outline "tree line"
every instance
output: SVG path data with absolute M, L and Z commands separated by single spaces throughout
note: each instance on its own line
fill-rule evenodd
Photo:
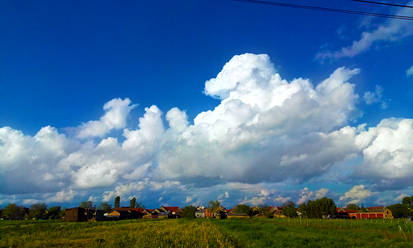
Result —
M 297 208 L 296 204 L 292 201 L 288 201 L 281 206 L 281 214 L 291 218 L 298 217 L 299 213 L 302 217 L 313 218 L 321 218 L 328 215 L 334 215 L 336 211 L 336 206 L 333 200 L 327 197 L 313 201 L 309 201 L 306 203 L 302 204 Z M 262 216 L 270 218 L 274 218 L 274 208 L 270 206 L 262 205 L 264 206 L 256 206 L 252 207 L 246 204 L 237 204 L 232 211 L 233 213 L 240 214 L 251 217 L 256 216 Z M 195 213 L 197 209 L 195 206 L 190 205 L 183 208 L 181 214 L 182 217 L 191 218 L 195 218 Z M 219 201 L 209 201 L 207 209 L 212 212 L 216 210 L 220 207 L 222 207 Z
M 407 196 L 403 198 L 401 203 L 395 204 L 388 206 L 388 207 L 392 212 L 393 216 L 396 218 L 400 218 L 409 217 L 413 216 L 413 196 Z
M 299 216 L 309 218 L 322 218 L 327 216 L 336 214 L 336 205 L 333 199 L 325 197 L 317 200 L 310 200 L 298 206 L 293 201 L 288 201 L 281 206 L 281 213 L 286 216 L 292 218 Z M 30 219 L 60 219 L 64 214 L 64 209 L 59 206 L 53 206 L 48 208 L 45 203 L 35 203 L 28 208 L 11 203 L 4 208 L 0 210 L 0 217 L 11 220 Z M 394 218 L 403 218 L 413 216 L 413 196 L 405 196 L 400 203 L 387 206 L 392 212 Z M 252 207 L 246 204 L 238 204 L 233 210 L 234 213 L 249 215 L 250 217 L 259 215 L 271 218 L 274 216 L 273 208 L 269 206 Z M 101 210 L 108 212 L 112 211 L 112 206 L 106 202 L 102 202 L 98 207 L 94 206 L 92 201 L 85 201 L 80 203 L 79 207 Z M 195 218 L 195 214 L 197 207 L 190 205 L 181 209 L 181 216 L 188 218 Z M 207 208 L 209 211 L 214 212 L 222 207 L 220 201 L 209 201 Z M 369 211 L 362 205 L 353 204 L 347 204 L 346 209 L 364 212 Z M 129 208 L 145 208 L 145 206 L 137 201 L 135 197 L 132 197 L 129 202 Z M 120 208 L 120 196 L 114 198 L 114 208 Z
M 0 210 L 0 217 L 11 220 L 34 219 L 38 220 L 39 219 L 59 219 L 63 217 L 64 213 L 60 206 L 55 206 L 47 208 L 46 204 L 42 203 L 37 203 L 30 206 L 30 208 L 26 208 L 12 203 L 7 205 L 4 209 Z
M 336 215 L 336 211 L 337 207 L 333 199 L 325 197 L 317 200 L 310 200 L 297 206 L 294 202 L 290 201 L 285 202 L 281 207 L 281 214 L 291 218 L 299 217 L 310 218 L 323 218 Z M 258 215 L 270 218 L 274 218 L 274 209 L 269 206 L 252 207 L 246 204 L 239 204 L 231 211 L 235 213 L 247 215 L 251 217 Z M 394 218 L 404 218 L 413 216 L 413 196 L 407 196 L 403 198 L 401 203 L 387 206 L 392 212 Z M 195 218 L 195 213 L 197 209 L 195 206 L 190 205 L 183 208 L 181 214 L 182 217 L 191 218 Z M 354 210 L 362 212 L 368 212 L 368 209 L 361 205 L 350 203 L 345 208 L 349 210 Z M 208 204 L 207 209 L 211 211 L 218 209 L 221 205 L 219 201 L 210 201 Z

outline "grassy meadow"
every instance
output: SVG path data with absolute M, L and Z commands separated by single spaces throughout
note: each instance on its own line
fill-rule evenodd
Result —
M 164 220 L 135 220 L 112 222 L 100 222 L 68 223 L 57 221 L 0 221 L 0 247 L 413 247 L 413 224 L 402 220 L 334 220 L 296 219 L 234 219 L 222 220 L 208 219 L 204 220 L 168 219 Z

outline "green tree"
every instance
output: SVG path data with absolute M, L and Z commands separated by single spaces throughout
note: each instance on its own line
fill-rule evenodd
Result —
M 412 212 L 408 207 L 407 205 L 403 204 L 395 204 L 387 207 L 389 209 L 390 209 L 394 218 L 402 218 L 410 216 L 412 216 Z
M 282 206 L 282 211 L 283 215 L 287 216 L 288 217 L 297 217 L 296 203 L 295 205 L 295 203 L 291 201 L 286 201 Z
M 120 196 L 116 196 L 115 199 L 115 203 L 114 204 L 115 208 L 119 208 L 120 206 Z
M 360 208 L 357 204 L 351 203 L 347 205 L 346 208 L 348 210 L 359 210 Z
M 323 216 L 332 215 L 336 214 L 336 208 L 337 208 L 335 203 L 334 200 L 326 197 L 324 197 L 315 201 L 318 202 L 319 206 L 319 209 L 322 215 Z
M 47 211 L 47 218 L 50 219 L 59 219 L 62 215 L 62 211 L 60 206 L 53 206 L 55 207 L 50 207 Z
M 402 199 L 402 204 L 405 205 L 409 206 L 413 206 L 413 196 L 407 197 L 409 196 L 405 197 Z
M 196 207 L 195 207 L 191 205 L 189 206 L 185 206 L 187 207 L 182 208 L 181 213 L 181 217 L 186 218 L 195 218 Z
M 23 207 L 18 206 L 15 204 L 8 204 L 3 211 L 2 215 L 6 217 L 6 218 L 15 220 L 20 219 L 24 219 L 25 217 L 25 211 Z
M 102 202 L 97 208 L 98 210 L 102 210 L 106 212 L 110 212 L 112 210 L 111 205 L 106 202 Z
M 362 212 L 368 212 L 368 209 L 364 207 L 364 204 L 362 204 L 359 210 Z
M 136 199 L 137 198 L 133 197 L 130 199 L 130 208 L 135 208 L 136 206 Z
M 325 197 L 314 201 L 309 200 L 308 202 L 301 205 L 300 205 L 299 209 L 302 214 L 306 217 L 311 218 L 322 218 L 323 216 L 332 215 L 336 213 L 336 206 L 333 200 L 329 198 Z
M 286 202 L 282 205 L 283 209 L 285 207 L 294 207 L 295 209 L 296 205 L 295 203 L 291 201 L 288 201 Z
M 38 203 L 31 205 L 31 206 L 29 210 L 29 217 L 32 219 L 44 219 L 46 218 L 46 214 L 47 208 L 45 204 L 43 203 Z
M 91 201 L 83 201 L 85 202 L 81 202 L 79 206 L 83 208 L 93 208 L 93 202 Z
M 209 201 L 207 208 L 211 211 L 215 211 L 216 210 L 220 207 L 221 207 L 221 205 L 220 201 L 216 200 L 217 201 L 211 201 L 213 200 Z
M 286 206 L 282 207 L 282 212 L 284 216 L 285 214 L 285 216 L 293 218 L 293 217 L 297 217 L 297 212 L 295 206 L 287 205 L 289 206 Z
M 233 211 L 234 213 L 245 214 L 249 214 L 251 209 L 251 207 L 245 204 L 240 204 L 236 206 Z
M 306 203 L 305 202 L 303 203 L 298 206 L 297 215 L 300 213 L 300 216 L 304 217 L 308 217 L 307 210 L 308 212 L 308 208 Z

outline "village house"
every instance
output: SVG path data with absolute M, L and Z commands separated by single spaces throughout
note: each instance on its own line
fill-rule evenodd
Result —
M 211 218 L 226 219 L 227 217 L 227 211 L 224 207 L 220 206 L 218 208 L 213 211 L 212 211 L 210 215 L 213 217 Z
M 77 207 L 75 208 L 65 209 L 64 221 L 71 222 L 81 222 L 90 220 L 94 218 L 95 214 L 95 210 L 93 209 Z
M 337 213 L 343 215 L 344 213 L 347 214 L 350 219 L 393 219 L 393 216 L 391 210 L 383 206 L 377 206 L 375 207 L 369 207 L 368 206 L 367 211 L 364 212 L 356 210 L 350 210 L 343 208 L 337 209 Z
M 227 218 L 249 218 L 249 215 L 246 213 L 236 213 L 234 210 L 236 209 L 234 208 L 227 210 Z
M 161 206 L 161 208 L 155 209 L 153 212 L 153 214 L 157 215 L 157 218 L 164 219 L 168 218 L 168 212 L 165 208 Z
M 198 207 L 196 212 L 195 213 L 196 216 L 200 216 L 197 218 L 213 218 L 226 219 L 227 217 L 227 210 L 221 206 L 214 210 L 211 210 L 207 208 L 202 207 Z
M 160 209 L 161 211 L 166 213 L 168 218 L 179 218 L 180 211 L 179 207 L 175 206 L 162 206 Z
M 203 207 L 205 206 L 198 206 L 195 212 L 195 218 L 206 218 L 205 211 L 207 210 Z
M 144 219 L 148 219 L 157 218 L 157 213 L 154 213 L 154 215 L 152 215 L 152 212 L 154 212 L 154 209 L 144 209 L 143 212 L 143 217 Z
M 272 207 L 273 211 L 273 217 L 276 218 L 287 218 L 287 216 L 283 214 L 283 210 L 282 207 Z
M 143 214 L 143 209 L 141 208 L 133 208 L 125 207 L 122 207 L 118 208 L 114 208 L 112 212 L 105 215 L 106 217 L 111 218 L 116 218 L 120 220 L 127 219 L 135 219 L 142 218 Z
M 144 214 L 141 216 L 145 219 L 158 219 L 175 218 L 179 218 L 180 216 L 180 211 L 179 207 L 173 206 L 161 206 L 160 208 L 156 209 L 145 209 L 141 212 Z

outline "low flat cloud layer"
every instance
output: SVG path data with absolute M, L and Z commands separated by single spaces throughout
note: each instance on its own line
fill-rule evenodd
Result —
M 315 84 L 308 79 L 300 78 L 287 81 L 278 73 L 267 55 L 244 54 L 235 56 L 227 62 L 217 76 L 206 81 L 204 93 L 221 101 L 215 108 L 198 114 L 193 120 L 188 120 L 186 112 L 176 107 L 164 112 L 155 105 L 146 107 L 137 127 L 128 126 L 127 121 L 136 105 L 129 99 L 113 99 L 104 105 L 104 113 L 100 119 L 87 122 L 75 128 L 76 135 L 65 134 L 50 126 L 43 127 L 33 137 L 11 127 L 0 127 L 0 193 L 6 200 L 11 195 L 21 195 L 30 200 L 37 199 L 49 202 L 68 202 L 77 197 L 87 199 L 92 191 L 95 199 L 111 201 L 116 194 L 125 197 L 132 195 L 141 196 L 149 194 L 160 203 L 197 203 L 216 198 L 230 204 L 241 202 L 256 204 L 280 202 L 290 199 L 301 201 L 330 195 L 334 197 L 334 191 L 323 186 L 313 192 L 306 188 L 294 196 L 277 189 L 277 185 L 296 183 L 302 184 L 320 178 L 328 172 L 337 169 L 335 164 L 357 159 L 352 176 L 355 185 L 362 181 L 369 184 L 362 189 L 366 193 L 368 187 L 383 190 L 396 188 L 405 189 L 412 186 L 413 170 L 413 119 L 383 119 L 377 126 L 369 127 L 365 125 L 351 126 L 359 111 L 356 104 L 359 97 L 351 81 L 352 77 L 360 73 L 360 69 L 339 67 L 324 80 Z M 356 194 L 360 187 L 348 192 L 341 200 L 356 201 L 363 198 Z M 112 130 L 122 130 L 122 137 L 114 136 Z M 343 178 L 343 182 L 349 183 L 350 178 Z

